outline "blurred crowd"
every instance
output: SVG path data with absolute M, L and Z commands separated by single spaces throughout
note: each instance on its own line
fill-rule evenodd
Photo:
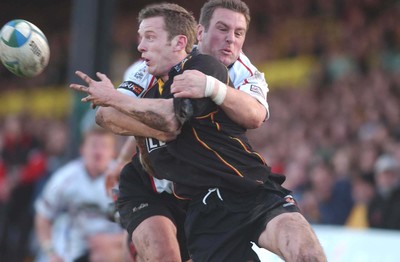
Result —
M 400 135 L 399 131 L 400 115 L 400 32 L 397 23 L 400 12 L 400 3 L 393 1 L 321 1 L 303 0 L 301 5 L 294 1 L 263 1 L 264 8 L 274 14 L 266 17 L 264 23 L 255 25 L 265 25 L 265 33 L 271 36 L 267 50 L 257 47 L 248 50 L 265 50 L 265 59 L 295 56 L 305 54 L 318 57 L 317 65 L 306 86 L 288 86 L 278 89 L 272 87 L 268 99 L 270 105 L 271 117 L 262 128 L 250 132 L 256 148 L 263 153 L 270 165 L 278 172 L 282 172 L 288 177 L 284 185 L 293 190 L 301 208 L 310 222 L 317 223 L 400 229 L 400 211 L 397 207 L 400 203 Z
M 255 149 L 260 151 L 274 171 L 286 175 L 285 186 L 292 190 L 305 216 L 311 223 L 330 224 L 391 229 L 400 229 L 400 31 L 399 22 L 400 12 L 400 1 L 390 0 L 288 0 L 284 1 L 268 0 L 260 1 L 248 0 L 252 15 L 251 29 L 248 34 L 244 50 L 255 64 L 303 55 L 313 56 L 317 62 L 306 84 L 295 86 L 270 86 L 268 97 L 271 116 L 260 129 L 248 131 Z M 68 126 L 66 120 L 32 119 L 26 111 L 24 115 L 3 116 L 0 122 L 0 253 L 10 249 L 27 248 L 30 241 L 33 218 L 33 203 L 48 177 L 66 161 L 65 154 L 68 143 Z M 67 31 L 50 30 L 48 36 L 52 50 L 52 61 L 47 72 L 34 80 L 17 80 L 1 67 L 0 86 L 11 89 L 26 82 L 28 86 L 54 84 L 66 86 L 66 73 L 68 42 Z M 114 29 L 115 49 L 112 65 L 115 80 L 119 80 L 124 70 L 135 57 L 134 46 L 134 33 L 128 30 L 136 28 L 135 15 L 123 13 L 116 19 L 121 25 Z M 15 254 L 24 254 L 24 250 L 16 250 Z M 185 6 L 184 1 L 174 1 Z M 265 74 L 268 82 L 268 70 Z
M 0 258 L 4 261 L 21 261 L 27 253 L 32 239 L 33 218 L 34 216 L 33 204 L 44 185 L 53 172 L 65 163 L 64 154 L 66 149 L 68 134 L 68 129 L 66 125 L 63 121 L 32 119 L 28 117 L 16 116 L 7 116 L 2 122 L 0 133 L 0 235 Z

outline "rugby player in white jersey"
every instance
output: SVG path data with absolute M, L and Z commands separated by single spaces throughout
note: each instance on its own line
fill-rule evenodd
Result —
M 43 261 L 88 261 L 89 257 L 96 260 L 100 257 L 106 261 L 112 261 L 121 260 L 123 251 L 122 247 L 124 243 L 123 228 L 111 221 L 108 216 L 109 204 L 112 200 L 108 197 L 104 188 L 105 177 L 104 172 L 112 163 L 115 152 L 115 136 L 110 131 L 97 127 L 89 130 L 85 133 L 81 149 L 81 158 L 71 161 L 52 175 L 44 190 L 35 203 L 35 227 L 44 256 Z
M 227 88 L 220 85 L 211 92 L 204 91 L 209 79 L 199 72 L 188 72 L 176 77 L 176 81 L 171 90 L 178 96 L 197 98 L 206 96 L 210 96 L 225 112 L 231 119 L 246 128 L 254 128 L 260 125 L 267 116 L 268 108 L 266 101 L 267 88 L 263 78 L 247 60 L 239 56 L 249 21 L 249 17 L 237 11 L 233 11 L 225 6 L 215 6 L 210 8 L 208 29 L 205 20 L 200 20 L 198 35 L 200 52 L 204 52 L 218 57 L 220 61 L 230 68 L 230 75 L 235 86 L 240 88 L 243 92 L 231 88 Z M 104 122 L 108 121 L 108 125 L 115 130 L 128 130 L 134 135 L 140 134 L 139 130 L 125 126 L 125 121 L 121 122 L 120 119 L 128 116 L 122 116 L 117 120 L 114 109 L 102 109 L 99 118 Z M 259 241 L 262 245 L 279 254 L 280 243 L 274 239 L 269 243 L 263 243 L 264 240 L 269 240 L 274 234 L 275 230 L 269 230 L 270 234 L 262 234 Z M 150 234 L 157 240 L 157 230 L 151 232 L 151 226 L 164 227 L 176 226 L 170 221 L 162 220 L 148 224 L 141 234 Z M 97 100 L 96 90 L 83 89 L 75 86 L 78 90 L 89 92 L 90 96 L 83 101 L 89 101 L 102 105 L 101 100 Z M 103 82 L 95 82 L 83 74 L 77 73 L 87 81 L 90 87 L 97 87 L 108 80 L 103 75 L 97 74 Z M 133 83 L 121 87 L 140 94 L 144 87 Z M 162 131 L 176 130 L 177 121 L 171 121 L 169 126 L 161 127 Z M 146 67 L 134 76 L 135 80 L 142 79 L 146 71 Z M 212 43 L 215 48 L 202 48 L 202 43 Z M 172 110 L 165 110 L 163 114 L 168 117 Z M 132 240 L 135 233 L 143 224 L 141 224 L 133 231 Z M 147 136 L 151 134 L 148 128 L 143 134 Z M 276 224 L 277 216 L 268 225 Z M 187 88 L 187 82 L 192 82 L 192 88 Z M 199 87 L 193 84 L 195 82 L 203 85 Z M 170 241 L 177 241 L 171 238 L 176 236 L 172 233 Z M 149 216 L 144 222 L 154 218 Z M 217 1 L 210 1 L 210 6 Z M 230 3 L 239 1 L 222 1 Z M 146 61 L 148 65 L 153 61 Z

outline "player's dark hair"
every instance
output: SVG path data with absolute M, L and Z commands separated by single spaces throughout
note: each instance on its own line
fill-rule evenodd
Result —
M 250 11 L 246 3 L 240 0 L 210 0 L 205 3 L 201 9 L 199 23 L 204 26 L 206 32 L 207 31 L 208 31 L 210 25 L 210 21 L 214 12 L 217 8 L 222 8 L 234 11 L 243 14 L 245 18 L 247 26 L 247 30 L 249 28 L 250 20 Z
M 196 41 L 196 21 L 192 14 L 188 11 L 182 7 L 176 4 L 168 3 L 158 3 L 149 5 L 144 8 L 139 12 L 138 19 L 139 23 L 147 18 L 158 17 L 164 17 L 165 29 L 168 33 L 168 38 L 169 42 L 173 38 L 178 35 L 185 35 L 187 39 L 186 53 L 190 53 Z

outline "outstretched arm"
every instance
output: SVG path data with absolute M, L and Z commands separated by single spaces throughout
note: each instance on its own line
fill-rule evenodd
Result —
M 102 127 L 111 131 L 116 134 L 120 135 L 135 136 L 142 136 L 155 138 L 161 141 L 170 141 L 176 138 L 179 133 L 179 130 L 171 132 L 166 132 L 155 129 L 148 126 L 144 124 L 138 120 L 127 115 L 111 107 L 100 107 L 96 113 L 96 123 Z
M 246 93 L 228 86 L 215 79 L 214 84 L 212 88 L 212 92 L 207 95 L 214 100 L 220 91 L 219 89 L 224 88 L 227 90 L 220 106 L 229 117 L 235 122 L 245 128 L 251 129 L 259 127 L 264 121 L 267 115 L 267 111 L 265 107 L 253 97 Z M 175 76 L 173 83 L 171 86 L 171 91 L 175 97 L 196 98 L 201 98 L 206 96 L 207 78 L 211 78 L 198 70 L 187 70 L 180 75 Z
M 96 74 L 100 81 L 95 81 L 85 74 L 77 70 L 76 74 L 87 83 L 87 86 L 76 84 L 71 84 L 70 87 L 75 90 L 87 93 L 89 95 L 82 99 L 82 102 L 90 102 L 97 106 L 112 107 L 121 112 L 135 119 L 152 128 L 166 132 L 176 132 L 181 126 L 175 115 L 173 103 L 173 99 L 149 99 L 145 98 L 141 99 L 137 99 L 123 94 L 117 91 L 109 79 L 104 74 L 96 73 Z

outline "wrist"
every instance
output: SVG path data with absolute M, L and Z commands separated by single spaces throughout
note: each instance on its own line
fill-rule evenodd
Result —
M 44 253 L 46 253 L 48 255 L 54 254 L 55 251 L 53 246 L 51 242 L 52 241 L 45 241 L 47 242 L 43 243 L 41 247 Z
M 206 97 L 210 97 L 217 105 L 221 105 L 225 99 L 227 91 L 227 89 L 226 85 L 217 80 L 213 77 L 209 76 L 206 76 L 206 87 L 204 96 Z

